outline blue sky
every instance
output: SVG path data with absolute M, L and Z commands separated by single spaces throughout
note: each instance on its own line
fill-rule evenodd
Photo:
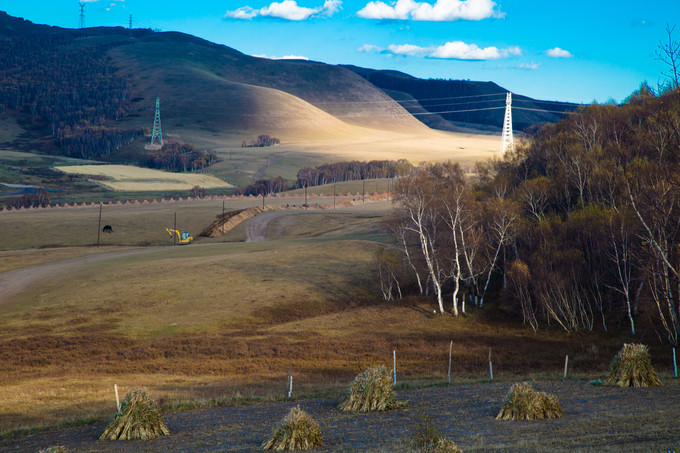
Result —
M 181 31 L 232 47 L 247 54 L 277 58 L 293 56 L 335 64 L 351 64 L 378 69 L 395 69 L 419 77 L 492 81 L 514 92 L 541 99 L 576 102 L 623 100 L 644 81 L 655 87 L 662 79 L 663 64 L 654 58 L 658 41 L 668 38 L 664 27 L 678 23 L 674 37 L 680 40 L 680 0 L 649 0 L 645 2 L 626 0 L 373 0 L 197 0 L 88 0 L 85 6 L 85 26 L 127 26 L 131 15 L 133 27 L 155 28 L 164 31 Z M 78 28 L 80 7 L 77 0 L 0 0 L 0 9 L 33 22 L 71 28 Z

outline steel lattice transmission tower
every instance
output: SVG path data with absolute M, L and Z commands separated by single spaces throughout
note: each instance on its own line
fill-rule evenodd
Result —
M 163 145 L 162 136 L 161 126 L 160 111 L 160 101 L 159 97 L 156 98 L 155 107 L 154 124 L 151 139 L 151 144 L 153 144 L 155 139 L 158 138 L 158 141 L 161 146 Z
M 85 2 L 79 2 L 80 9 L 80 13 L 79 28 L 85 28 L 85 19 L 84 8 L 86 4 Z
M 511 94 L 509 91 L 506 96 L 506 107 L 503 127 L 502 134 L 501 153 L 504 153 L 508 151 L 514 151 L 513 133 L 512 124 L 511 101 L 512 103 Z

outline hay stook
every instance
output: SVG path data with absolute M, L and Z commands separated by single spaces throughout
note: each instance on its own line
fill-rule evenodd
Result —
M 642 387 L 661 386 L 662 384 L 657 375 L 652 365 L 647 346 L 640 344 L 624 344 L 623 348 L 620 350 L 612 361 L 609 368 L 609 373 L 606 380 L 608 384 L 623 387 Z
M 395 393 L 392 386 L 392 380 L 389 373 L 383 365 L 377 367 L 368 369 L 357 375 L 350 387 L 348 396 L 340 403 L 339 408 L 344 411 L 366 412 L 371 411 L 383 411 L 404 406 L 405 403 L 397 402 Z
M 320 428 L 318 423 L 298 405 L 292 409 L 286 417 L 278 424 L 273 433 L 271 439 L 262 444 L 262 448 L 280 451 L 285 450 L 310 450 L 322 446 L 323 442 Z
M 145 388 L 141 389 L 132 389 L 128 391 L 123 400 L 120 407 L 114 415 L 113 419 L 100 437 L 100 440 L 126 440 L 137 439 L 146 440 L 169 435 L 169 430 L 163 421 L 159 406 L 148 394 Z
M 561 418 L 563 415 L 563 411 L 556 396 L 534 390 L 528 382 L 514 383 L 506 395 L 501 409 L 496 418 L 498 420 L 536 420 Z

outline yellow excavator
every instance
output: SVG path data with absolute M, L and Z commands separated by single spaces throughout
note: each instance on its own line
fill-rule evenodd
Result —
M 166 228 L 166 230 L 173 239 L 175 234 L 177 235 L 177 244 L 188 244 L 192 242 L 193 241 L 193 237 L 189 235 L 190 234 L 186 231 L 181 231 L 174 229 Z

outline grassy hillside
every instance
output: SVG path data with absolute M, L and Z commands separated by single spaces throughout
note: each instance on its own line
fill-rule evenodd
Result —
M 469 123 L 501 129 L 504 117 L 505 95 L 509 91 L 492 82 L 483 82 L 464 80 L 447 80 L 421 79 L 396 71 L 374 70 L 349 65 L 345 67 L 355 72 L 386 92 L 424 123 L 430 127 L 438 129 L 458 131 L 461 124 Z M 558 112 L 567 112 L 575 110 L 578 105 L 556 102 L 535 100 L 526 96 L 513 94 L 513 129 L 520 131 L 539 123 L 559 121 L 564 115 Z M 451 113 L 459 109 L 463 113 Z M 492 108 L 494 110 L 482 110 Z
M 0 252 L 4 271 L 15 269 L 13 283 L 25 278 L 22 289 L 0 298 L 0 351 L 3 357 L 0 381 L 0 431 L 90 417 L 101 419 L 110 416 L 113 383 L 124 389 L 146 385 L 168 405 L 173 401 L 248 396 L 274 398 L 281 393 L 288 368 L 295 374 L 295 392 L 343 388 L 363 368 L 388 363 L 396 349 L 401 380 L 440 381 L 445 377 L 449 342 L 454 340 L 454 380 L 484 379 L 489 348 L 493 348 L 495 377 L 501 379 L 560 373 L 565 353 L 570 355 L 570 370 L 575 373 L 603 374 L 620 344 L 618 337 L 604 340 L 591 333 L 574 336 L 551 330 L 534 333 L 518 324 L 500 320 L 499 301 L 489 300 L 489 308 L 466 317 L 432 316 L 432 301 L 426 298 L 387 303 L 381 300 L 377 283 L 374 251 L 383 241 L 380 223 L 389 205 L 366 205 L 364 210 L 315 211 L 277 217 L 270 225 L 268 242 L 243 243 L 235 236 L 199 241 L 191 246 L 130 248 L 117 245 L 130 243 L 129 238 L 162 244 L 165 227 L 176 212 L 181 229 L 208 224 L 221 210 L 221 202 L 208 202 L 104 208 L 104 220 L 115 227 L 98 254 L 94 247 L 40 248 L 45 236 L 55 236 L 48 244 L 74 245 L 93 242 L 98 212 L 96 208 L 0 213 L 3 230 L 22 232 L 11 243 L 23 249 Z

